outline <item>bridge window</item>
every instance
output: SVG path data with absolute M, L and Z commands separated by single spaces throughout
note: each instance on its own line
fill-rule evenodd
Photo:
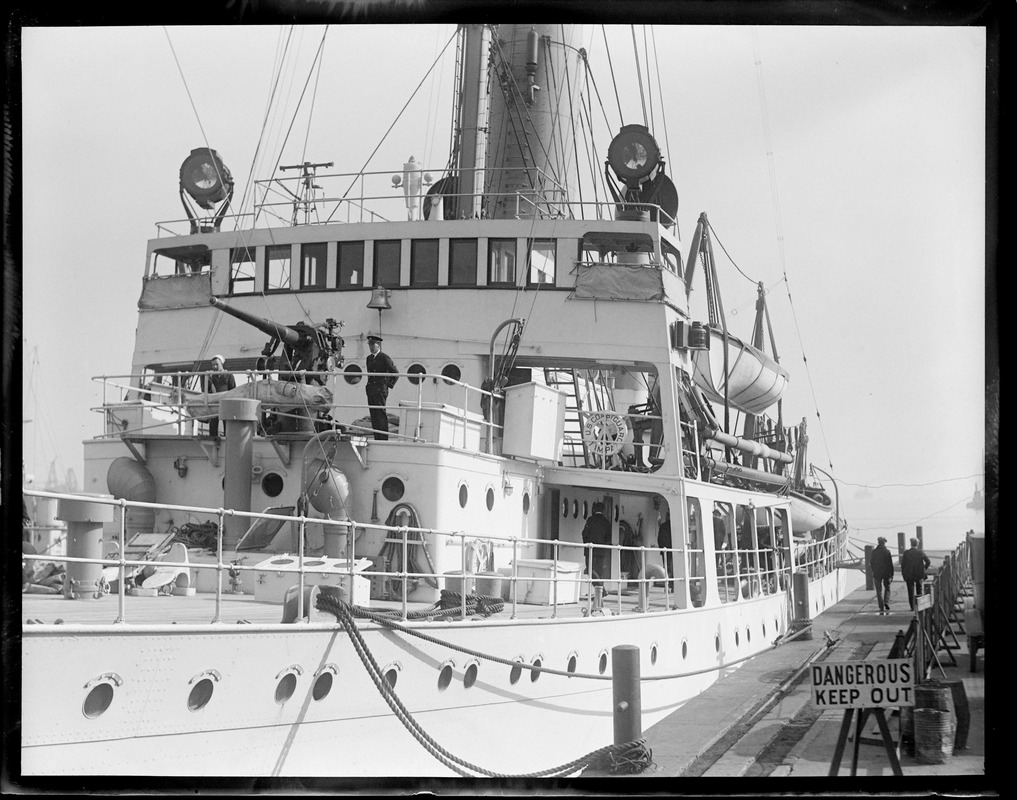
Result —
M 413 240 L 411 243 L 410 286 L 438 286 L 438 240 Z
M 379 287 L 393 288 L 399 286 L 400 279 L 401 241 L 397 240 L 384 240 L 374 242 L 374 286 Z
M 254 248 L 241 247 L 231 249 L 230 291 L 232 295 L 253 293 L 255 289 L 256 267 L 256 252 Z
M 265 248 L 266 274 L 265 286 L 267 291 L 282 291 L 289 290 L 291 286 L 291 249 L 289 245 L 269 246 Z
M 477 252 L 478 244 L 476 239 L 454 239 L 449 241 L 449 285 L 458 286 L 475 286 L 477 282 Z
M 516 239 L 489 239 L 489 262 L 488 285 L 514 286 L 516 277 Z
M 339 242 L 337 249 L 337 272 L 338 288 L 352 288 L 361 286 L 364 272 L 364 241 Z
M 528 285 L 532 286 L 542 284 L 555 285 L 555 240 L 530 240 L 528 257 L 529 263 Z
M 325 288 L 326 282 L 327 245 L 323 243 L 311 243 L 301 245 L 301 288 Z

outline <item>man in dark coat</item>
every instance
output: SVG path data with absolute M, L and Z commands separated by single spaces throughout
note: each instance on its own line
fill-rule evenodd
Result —
M 871 552 L 870 567 L 875 585 L 876 596 L 880 614 L 889 614 L 890 592 L 890 586 L 894 573 L 894 566 L 892 556 L 886 545 L 886 537 L 878 537 L 876 548 Z
M 926 576 L 926 571 L 931 564 L 930 560 L 919 546 L 919 540 L 913 536 L 910 540 L 910 547 L 901 557 L 901 573 L 907 587 L 910 609 L 915 610 L 915 596 L 923 593 L 923 582 Z
M 611 541 L 611 524 L 604 515 L 604 504 L 600 502 L 595 502 L 592 507 L 592 512 L 585 525 L 582 534 L 582 539 L 585 544 L 592 545 L 609 545 Z M 594 585 L 603 585 L 603 580 L 609 576 L 610 570 L 610 550 L 600 547 L 593 547 L 592 552 L 592 567 L 591 580 Z
M 670 511 L 668 510 L 665 518 L 660 525 L 658 529 L 658 536 L 657 540 L 658 546 L 661 550 L 667 577 L 671 591 L 674 591 L 673 578 L 674 577 L 673 568 L 672 533 L 671 526 Z
M 385 408 L 388 394 L 397 381 L 397 370 L 391 358 L 381 350 L 382 337 L 370 334 L 367 338 L 370 350 L 366 360 L 366 370 L 369 374 L 366 386 L 367 397 L 375 440 L 387 440 L 389 427 L 387 413 Z

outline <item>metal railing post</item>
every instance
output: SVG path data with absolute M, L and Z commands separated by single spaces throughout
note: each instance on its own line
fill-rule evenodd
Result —
M 517 548 L 518 544 L 518 538 L 512 537 L 512 562 L 511 579 L 512 601 L 512 610 L 511 619 L 515 619 L 517 615 L 517 597 L 518 569 L 517 558 L 518 552 Z
M 298 584 L 297 613 L 297 620 L 301 622 L 304 618 L 304 595 L 305 581 L 304 558 L 306 523 L 307 519 L 305 515 L 300 516 L 298 530 L 298 571 L 299 575 Z
M 216 586 L 215 609 L 213 623 L 218 623 L 221 617 L 222 599 L 222 575 L 224 566 L 223 561 L 223 546 L 224 524 L 225 510 L 221 507 L 218 511 L 219 526 L 218 524 L 217 543 Z
M 402 620 L 405 621 L 407 617 L 408 575 L 409 577 L 408 566 L 408 526 L 402 526 L 402 609 Z
M 461 608 L 462 618 L 465 619 L 466 615 L 467 578 L 466 561 L 466 536 L 463 532 L 461 535 L 461 556 L 462 572 L 461 595 Z
M 114 623 L 124 623 L 126 619 L 126 589 L 125 585 L 126 579 L 126 511 L 127 501 L 121 498 L 121 516 L 118 535 L 119 539 L 118 604 L 118 616 Z
M 552 585 L 552 595 L 553 601 L 552 618 L 555 618 L 557 613 L 557 585 L 558 551 L 559 541 L 555 540 L 553 544 Z

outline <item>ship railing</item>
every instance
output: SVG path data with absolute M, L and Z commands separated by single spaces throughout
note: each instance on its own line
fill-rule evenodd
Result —
M 498 599 L 510 604 L 512 619 L 518 615 L 520 605 L 547 605 L 555 618 L 565 606 L 575 607 L 581 598 L 573 581 L 586 588 L 586 616 L 595 611 L 592 575 L 595 550 L 619 552 L 619 561 L 638 565 L 638 576 L 603 577 L 604 582 L 617 584 L 617 612 L 642 613 L 652 611 L 648 593 L 653 583 L 664 582 L 664 608 L 674 607 L 672 600 L 685 595 L 685 584 L 699 585 L 706 578 L 694 569 L 691 577 L 667 576 L 664 554 L 669 551 L 676 566 L 687 553 L 701 565 L 706 554 L 700 549 L 668 550 L 648 546 L 598 545 L 552 539 L 491 536 L 462 531 L 443 531 L 429 528 L 228 509 L 135 501 L 102 495 L 60 493 L 25 489 L 28 496 L 95 503 L 114 507 L 115 538 L 109 541 L 110 551 L 82 553 L 95 538 L 71 533 L 67 553 L 23 556 L 23 560 L 63 563 L 68 570 L 64 592 L 101 597 L 111 593 L 111 582 L 102 577 L 104 569 L 116 567 L 117 623 L 127 623 L 128 586 L 144 568 L 177 569 L 181 575 L 165 589 L 191 588 L 191 571 L 207 570 L 216 572 L 213 622 L 222 622 L 224 596 L 242 591 L 243 575 L 267 572 L 263 564 L 243 564 L 243 559 L 252 554 L 268 559 L 287 555 L 296 560 L 295 568 L 270 566 L 272 572 L 293 572 L 296 621 L 309 617 L 304 590 L 325 582 L 324 575 L 346 579 L 346 589 L 352 593 L 356 576 L 390 588 L 377 592 L 385 599 L 398 601 L 402 620 L 429 601 L 410 601 L 413 588 L 428 581 L 434 589 L 451 578 L 462 587 L 467 579 L 485 575 L 479 555 L 493 559 L 495 550 L 507 551 L 510 566 L 496 573 L 509 584 Z M 128 558 L 128 511 L 132 509 L 181 512 L 193 519 L 205 518 L 216 525 L 215 547 L 193 544 L 185 537 L 176 539 L 191 549 L 214 550 L 214 561 L 173 561 L 163 558 Z M 292 522 L 297 528 L 295 553 L 227 550 L 224 541 L 227 518 Z M 460 570 L 442 573 L 411 568 L 413 548 L 428 548 L 427 536 L 435 546 L 458 546 L 459 554 L 452 554 Z M 308 552 L 308 526 L 321 526 L 347 535 L 342 557 L 328 565 L 319 551 Z M 358 539 L 370 532 L 381 534 L 384 544 L 397 546 L 400 559 L 397 567 L 358 549 Z M 520 564 L 541 551 L 551 555 L 543 574 L 520 574 Z M 622 584 L 636 586 L 639 594 L 633 608 L 623 606 Z M 466 617 L 469 592 L 459 591 L 462 614 Z M 547 591 L 537 590 L 538 601 L 529 600 L 536 585 L 547 584 Z M 96 567 L 89 576 L 79 568 L 83 565 Z M 575 572 L 580 563 L 586 566 L 585 574 Z M 648 565 L 659 567 L 649 575 Z M 102 523 L 69 523 L 90 526 Z M 69 570 L 76 565 L 75 576 Z
M 198 433 L 200 423 L 209 421 L 213 415 L 196 413 L 189 406 L 209 402 L 213 393 L 199 387 L 208 370 L 200 371 L 177 371 L 160 374 L 104 375 L 92 379 L 102 385 L 102 405 L 91 410 L 103 413 L 105 418 L 105 436 L 118 438 L 149 434 L 192 436 Z M 390 430 L 389 439 L 421 442 L 432 441 L 466 449 L 480 450 L 489 439 L 487 431 L 499 436 L 503 426 L 488 419 L 492 395 L 499 401 L 503 396 L 443 374 L 414 371 L 393 374 L 416 387 L 413 398 L 399 400 L 396 406 L 388 405 L 386 410 L 398 412 L 411 431 Z M 358 384 L 371 377 L 392 377 L 393 373 L 348 373 L 303 371 L 299 375 L 306 381 L 321 379 L 333 390 L 333 397 L 361 391 Z M 278 370 L 228 370 L 237 380 L 238 386 L 262 380 L 283 380 Z M 314 410 L 331 412 L 370 412 L 371 406 L 358 398 L 357 402 L 339 402 Z M 369 435 L 374 431 L 370 426 L 335 422 L 356 435 Z M 305 413 L 289 413 L 266 407 L 276 419 L 307 420 Z M 441 415 L 441 424 L 427 420 L 432 415 Z M 164 415 L 165 419 L 150 418 L 158 414 Z M 149 414 L 145 415 L 137 411 L 138 406 Z
M 544 171 L 532 168 L 483 169 L 488 185 L 497 185 L 501 172 L 501 186 L 518 185 L 520 174 L 528 188 L 513 191 L 465 193 L 454 191 L 438 194 L 429 194 L 437 182 L 423 179 L 428 175 L 443 176 L 444 167 L 430 170 L 418 165 L 413 173 L 421 178 L 419 186 L 408 192 L 402 168 L 358 173 L 323 173 L 314 175 L 313 194 L 308 194 L 306 175 L 296 174 L 254 182 L 260 200 L 255 204 L 254 211 L 201 218 L 164 220 L 156 223 L 157 238 L 171 237 L 226 230 L 246 230 L 256 226 L 275 227 L 337 223 L 402 221 L 424 218 L 423 205 L 441 198 L 456 197 L 460 211 L 456 219 L 474 219 L 484 215 L 483 209 L 499 205 L 512 209 L 516 218 L 611 220 L 626 211 L 645 212 L 647 218 L 667 227 L 676 226 L 676 220 L 657 204 L 608 201 L 578 201 L 569 199 L 570 190 Z M 399 184 L 392 181 L 399 174 Z

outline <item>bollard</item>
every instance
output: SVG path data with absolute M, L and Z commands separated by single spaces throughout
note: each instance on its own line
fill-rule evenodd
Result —
M 64 597 L 68 599 L 97 598 L 101 596 L 103 523 L 114 520 L 113 505 L 96 502 L 86 494 L 79 499 L 58 499 L 57 519 L 67 522 L 67 555 L 74 558 L 96 559 L 93 563 L 67 562 L 64 581 Z
M 808 573 L 804 571 L 797 571 L 792 575 L 793 597 L 793 604 L 794 610 L 792 624 L 792 631 L 804 629 L 811 620 L 809 613 Z M 801 640 L 812 640 L 812 635 L 810 631 L 802 634 L 797 638 Z
M 612 648 L 613 717 L 614 725 L 614 744 L 618 745 L 642 739 L 639 652 L 639 648 L 633 645 L 619 645 Z

